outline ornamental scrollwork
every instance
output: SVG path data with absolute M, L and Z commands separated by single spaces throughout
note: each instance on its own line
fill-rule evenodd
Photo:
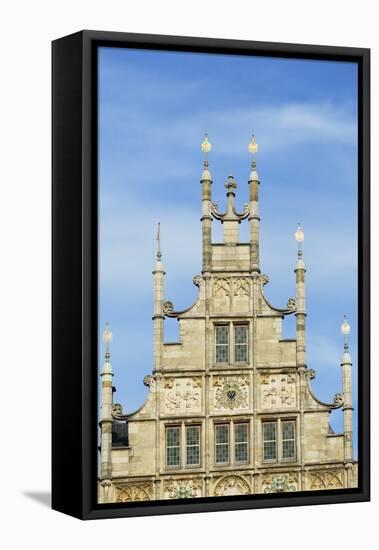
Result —
M 340 393 L 338 393 L 334 395 L 333 403 L 335 407 L 339 407 L 343 406 L 344 402 L 343 395 Z
M 201 275 L 196 275 L 198 276 L 193 277 L 193 282 L 195 286 L 200 287 L 201 282 L 203 279 Z
M 112 407 L 112 416 L 121 416 L 123 413 L 123 409 L 122 404 L 118 403 L 114 403 Z
M 173 312 L 174 311 L 174 307 L 172 302 L 170 301 L 165 301 L 163 305 L 163 312 L 165 315 Z

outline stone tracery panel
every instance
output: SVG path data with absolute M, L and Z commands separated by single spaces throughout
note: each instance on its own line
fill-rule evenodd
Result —
M 340 470 L 327 470 L 323 471 L 310 472 L 309 476 L 310 486 L 311 490 L 334 489 L 343 488 L 343 472 Z
M 130 485 L 120 487 L 116 487 L 116 492 L 117 496 L 116 498 L 116 502 L 146 501 L 151 500 L 151 489 L 149 485 L 136 484 L 134 485 L 130 484 Z

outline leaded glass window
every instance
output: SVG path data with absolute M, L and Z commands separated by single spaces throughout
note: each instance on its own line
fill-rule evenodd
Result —
M 295 421 L 293 420 L 286 421 L 281 422 L 282 430 L 282 458 L 289 460 L 295 460 Z
M 180 467 L 180 429 L 179 425 L 174 427 L 166 427 L 166 462 L 167 466 L 172 467 Z
M 235 362 L 244 362 L 244 363 L 248 362 L 248 325 L 234 325 L 234 356 Z
M 230 425 L 226 424 L 215 425 L 215 460 L 216 464 L 229 464 L 229 426 Z
M 186 426 L 186 466 L 200 466 L 200 426 Z
M 215 327 L 215 357 L 216 363 L 229 363 L 229 325 L 219 325 Z
M 234 445 L 235 463 L 248 463 L 248 423 L 236 423 L 234 426 Z
M 275 461 L 277 458 L 277 445 L 276 441 L 277 437 L 277 427 L 276 422 L 263 422 L 263 461 Z

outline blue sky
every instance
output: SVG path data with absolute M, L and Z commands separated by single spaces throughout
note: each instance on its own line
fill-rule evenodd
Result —
M 317 372 L 312 386 L 318 398 L 329 402 L 342 388 L 341 356 L 343 347 L 340 325 L 346 312 L 351 325 L 350 346 L 353 363 L 353 380 L 356 436 L 357 392 L 357 65 L 350 63 L 152 51 L 111 48 L 100 48 L 99 61 L 99 335 L 108 320 L 113 333 L 112 362 L 116 391 L 115 400 L 122 403 L 127 413 L 137 409 L 146 398 L 146 389 L 141 380 L 152 370 L 152 272 L 154 266 L 157 222 L 161 222 L 162 253 L 166 274 L 166 299 L 173 301 L 177 310 L 192 305 L 198 292 L 191 279 L 201 271 L 201 187 L 199 182 L 203 161 L 200 144 L 206 131 L 211 141 L 210 169 L 213 177 L 213 199 L 221 208 L 225 203 L 225 180 L 232 173 L 238 183 L 237 204 L 240 208 L 248 199 L 248 178 L 250 163 L 247 147 L 253 130 L 259 145 L 257 167 L 260 178 L 261 251 L 261 270 L 271 278 L 265 294 L 274 306 L 283 307 L 295 293 L 296 244 L 293 237 L 297 222 L 301 222 L 305 233 L 304 256 L 306 267 L 308 366 Z M 166 341 L 177 340 L 177 321 L 169 319 L 166 323 Z M 295 337 L 295 325 L 292 316 L 283 322 L 284 337 Z M 330 419 L 335 431 L 342 430 L 342 412 L 336 411 Z M 221 241 L 221 226 L 213 221 L 213 241 Z M 241 224 L 241 240 L 248 240 L 248 226 Z M 100 338 L 100 363 L 104 353 Z

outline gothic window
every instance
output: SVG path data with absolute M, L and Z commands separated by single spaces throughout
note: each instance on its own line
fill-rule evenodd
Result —
M 168 467 L 180 467 L 180 426 L 171 426 L 166 428 L 166 463 Z
M 186 466 L 200 466 L 200 426 L 186 426 Z
M 248 325 L 234 325 L 234 358 L 235 362 L 246 363 L 248 362 Z
M 263 422 L 263 461 L 276 461 L 277 457 L 277 421 Z
M 281 422 L 282 432 L 282 456 L 283 460 L 295 460 L 295 420 L 287 420 Z
M 215 460 L 216 464 L 229 464 L 229 424 L 219 424 L 215 426 Z
M 229 363 L 229 325 L 217 325 L 215 328 L 215 363 Z
M 235 463 L 248 463 L 248 423 L 236 423 L 234 426 L 234 451 Z

